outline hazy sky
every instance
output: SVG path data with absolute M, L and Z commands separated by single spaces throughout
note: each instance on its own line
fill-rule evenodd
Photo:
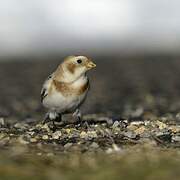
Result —
M 180 13 L 179 9 L 180 5 L 180 0 L 95 0 L 29 0 L 1 0 L 0 13 L 0 40 L 1 44 L 0 49 L 0 55 L 35 53 L 48 52 L 47 50 L 52 51 L 74 50 L 81 51 L 89 49 L 93 51 L 108 50 L 145 50 L 177 50 L 180 44 Z

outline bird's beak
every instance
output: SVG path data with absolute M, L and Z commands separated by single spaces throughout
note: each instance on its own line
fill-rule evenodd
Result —
M 89 69 L 95 68 L 96 66 L 97 65 L 90 60 L 87 64 L 86 67 Z

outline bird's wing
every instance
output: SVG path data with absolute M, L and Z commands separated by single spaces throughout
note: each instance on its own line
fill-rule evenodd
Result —
M 44 99 L 48 94 L 47 89 L 43 87 L 41 91 L 41 103 L 42 103 Z
M 51 74 L 45 81 L 42 88 L 41 93 L 41 101 L 42 103 L 44 99 L 48 94 L 48 90 L 50 82 L 52 78 L 53 74 Z

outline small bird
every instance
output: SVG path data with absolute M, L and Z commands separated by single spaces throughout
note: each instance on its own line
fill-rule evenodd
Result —
M 55 126 L 54 121 L 60 122 L 63 114 L 66 114 L 73 113 L 73 116 L 77 118 L 77 120 L 81 120 L 81 113 L 79 109 L 80 106 L 82 105 L 86 98 L 89 88 L 89 80 L 86 74 L 87 71 L 97 66 L 88 58 L 84 56 L 69 56 L 64 59 L 64 60 L 57 68 L 45 81 L 42 88 L 41 93 L 41 101 L 44 107 L 45 107 L 49 110 L 45 117 L 43 123 L 45 123 L 49 121 L 52 121 Z

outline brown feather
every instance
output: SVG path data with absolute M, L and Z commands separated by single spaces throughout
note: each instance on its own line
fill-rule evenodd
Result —
M 72 94 L 76 95 L 80 95 L 84 93 L 89 87 L 89 81 L 88 81 L 84 84 L 81 86 L 77 88 L 72 87 L 71 83 L 67 83 L 56 81 L 58 80 L 53 80 L 53 83 L 57 91 L 61 92 L 63 96 L 64 95 L 65 96 L 74 95 Z
M 76 66 L 76 65 L 72 63 L 68 63 L 67 65 L 67 69 L 73 74 L 74 74 Z

